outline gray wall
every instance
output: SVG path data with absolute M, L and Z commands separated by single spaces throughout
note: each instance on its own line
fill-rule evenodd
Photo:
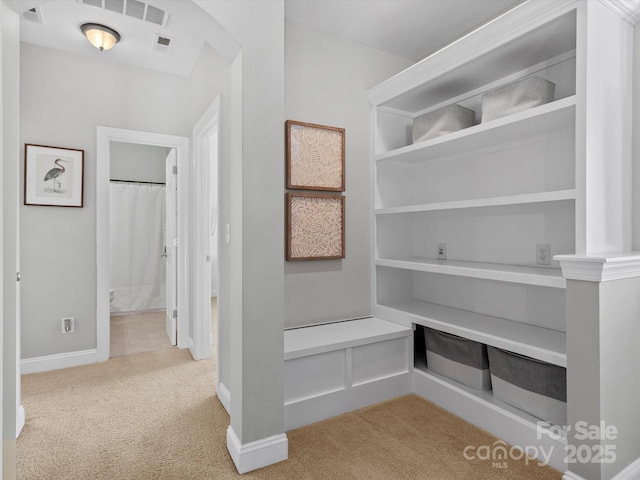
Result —
M 0 404 L 2 408 L 2 471 L 0 477 L 7 479 L 15 478 L 16 446 L 16 423 L 17 413 L 20 403 L 20 394 L 17 358 L 19 354 L 19 310 L 18 297 L 19 293 L 16 275 L 19 265 L 18 222 L 17 207 L 19 203 L 18 196 L 18 163 L 19 151 L 17 118 L 19 109 L 18 101 L 19 81 L 19 16 L 12 11 L 4 3 L 0 6 L 1 26 L 0 51 L 2 59 L 2 83 L 0 101 L 2 105 L 2 114 L 0 137 L 1 141 L 2 163 L 0 178 L 2 189 L 1 217 L 2 223 L 0 246 L 2 258 L 2 279 L 0 283 L 2 299 L 0 301 L 2 323 L 0 324 L 2 335 L 0 350 L 3 356 L 0 372 L 2 390 Z
M 166 169 L 166 159 L 169 153 L 170 149 L 166 147 L 116 142 L 111 142 L 110 147 L 110 179 L 165 183 Z
M 411 65 L 411 61 L 289 21 L 286 26 L 286 119 L 346 128 L 346 259 L 340 260 L 285 262 L 285 328 L 371 315 L 371 246 L 372 162 L 371 158 L 372 132 L 371 108 L 365 94 L 367 90 Z
M 283 350 L 283 319 L 284 287 L 282 257 L 284 248 L 284 221 L 282 209 L 284 143 L 283 139 L 284 105 L 284 1 L 195 1 L 213 16 L 241 45 L 242 51 L 231 65 L 231 117 L 230 130 L 225 137 L 230 143 L 230 174 L 231 194 L 230 297 L 229 314 L 231 353 L 231 426 L 239 441 L 243 444 L 282 433 L 284 429 Z
M 96 241 L 95 186 L 96 126 L 100 125 L 144 131 L 189 136 L 191 130 L 190 79 L 134 67 L 99 61 L 34 45 L 21 44 L 21 98 L 20 142 L 84 149 L 85 153 L 84 191 L 84 208 L 20 206 L 23 284 L 22 285 L 22 359 L 60 353 L 92 349 L 96 348 Z M 63 336 L 60 332 L 60 317 L 73 316 L 76 320 L 76 334 Z
M 634 27 L 634 34 L 633 89 L 632 152 L 632 237 L 632 250 L 636 251 L 640 251 L 640 54 L 640 22 Z

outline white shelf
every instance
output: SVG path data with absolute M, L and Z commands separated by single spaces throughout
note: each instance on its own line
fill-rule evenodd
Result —
M 377 305 L 377 314 L 405 325 L 415 323 L 524 355 L 566 368 L 566 334 L 562 332 L 527 324 L 435 304 L 417 300 L 410 300 Z
M 450 275 L 531 285 L 556 288 L 566 288 L 566 281 L 563 277 L 560 269 L 540 267 L 534 267 L 450 260 L 441 260 L 418 257 L 412 257 L 403 259 L 376 259 L 375 264 L 380 266 Z
M 331 351 L 399 338 L 412 335 L 412 329 L 388 321 L 373 317 L 366 318 L 288 330 L 284 331 L 284 359 L 287 360 L 324 353 Z
M 415 393 L 420 396 L 429 400 L 514 445 L 522 445 L 537 446 L 546 452 L 550 452 L 550 465 L 563 471 L 567 468 L 564 459 L 567 444 L 566 439 L 556 436 L 548 426 L 542 426 L 541 420 L 527 413 L 498 400 L 494 397 L 491 391 L 482 391 L 476 390 L 437 374 L 427 369 L 425 363 L 417 361 L 413 371 L 414 377 Z
M 462 130 L 394 150 L 374 156 L 376 161 L 390 160 L 413 163 L 432 160 L 494 146 L 498 144 L 509 143 L 515 138 L 530 138 L 574 127 L 576 99 L 575 95 L 521 112 L 467 128 Z
M 374 210 L 377 215 L 410 213 L 472 208 L 515 205 L 571 200 L 576 200 L 576 189 L 569 190 L 552 191 L 497 197 L 433 203 L 427 204 L 382 208 Z

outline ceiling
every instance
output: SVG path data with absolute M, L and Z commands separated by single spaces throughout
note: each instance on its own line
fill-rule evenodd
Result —
M 415 61 L 422 59 L 522 1 L 518 0 L 340 0 L 286 0 L 286 17 L 291 20 Z
M 189 75 L 206 41 L 213 42 L 210 32 L 216 28 L 215 22 L 205 23 L 207 16 L 194 2 L 182 0 L 7 0 L 8 4 L 21 15 L 21 41 L 117 62 L 144 67 L 183 76 Z M 288 19 L 415 61 L 423 58 L 522 1 L 520 0 L 285 0 L 285 14 Z M 82 37 L 78 26 L 87 22 L 104 23 L 122 34 L 122 41 L 110 51 L 100 52 L 94 48 Z M 159 8 L 167 13 L 160 24 L 134 17 L 141 5 L 144 12 L 157 11 L 143 5 Z M 156 45 L 157 35 L 170 39 L 169 51 Z

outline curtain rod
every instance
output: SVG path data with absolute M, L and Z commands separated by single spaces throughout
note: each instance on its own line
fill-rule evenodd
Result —
M 111 179 L 110 182 L 115 182 L 128 183 L 139 184 L 160 185 L 166 185 L 166 183 L 162 182 L 139 181 L 127 180 L 125 180 Z

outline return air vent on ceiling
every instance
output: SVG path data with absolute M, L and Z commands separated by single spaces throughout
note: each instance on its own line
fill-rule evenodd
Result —
M 153 48 L 154 52 L 155 51 L 166 53 L 170 52 L 173 46 L 174 40 L 173 38 L 162 35 L 157 34 L 155 40 Z
M 118 13 L 164 27 L 166 27 L 168 22 L 169 14 L 163 10 L 139 0 L 76 0 L 81 4 L 102 8 L 106 10 Z
M 36 7 L 34 7 L 22 13 L 22 17 L 26 20 L 42 24 L 44 23 L 42 17 L 40 9 Z

